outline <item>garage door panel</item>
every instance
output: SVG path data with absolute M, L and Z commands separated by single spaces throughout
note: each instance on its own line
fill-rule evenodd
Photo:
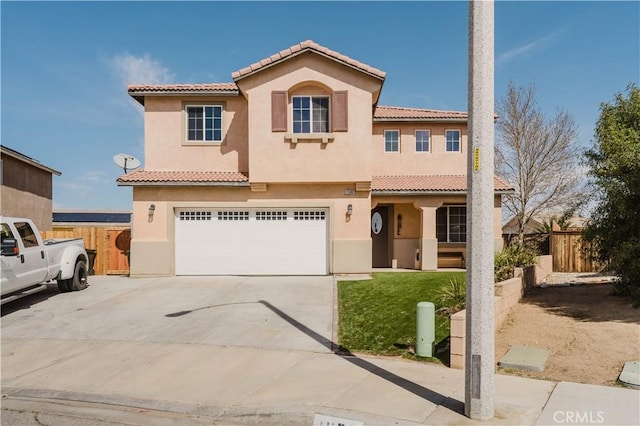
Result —
M 193 210 L 177 211 L 175 231 L 176 261 L 176 275 L 213 275 L 217 274 L 238 275 L 324 275 L 328 273 L 327 258 L 328 254 L 327 211 L 322 209 L 244 209 L 204 210 Z

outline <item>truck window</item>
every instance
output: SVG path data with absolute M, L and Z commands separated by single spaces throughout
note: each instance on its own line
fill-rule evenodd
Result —
M 28 222 L 16 222 L 14 224 L 19 233 L 25 248 L 31 247 L 38 246 L 38 240 L 31 227 Z
M 12 234 L 11 230 L 7 224 L 3 223 L 1 225 L 1 239 L 3 240 L 6 238 L 14 238 L 13 234 Z

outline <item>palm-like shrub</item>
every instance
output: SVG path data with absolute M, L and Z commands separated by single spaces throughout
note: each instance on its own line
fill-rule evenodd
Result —
M 438 313 L 448 316 L 466 308 L 466 280 L 464 279 L 453 278 L 449 280 L 448 284 L 440 289 L 436 294 L 436 301 L 440 307 Z
M 495 255 L 494 272 L 495 281 L 498 282 L 513 278 L 514 274 L 514 268 L 535 265 L 538 254 L 537 250 L 526 246 L 520 243 L 516 243 L 506 247 Z

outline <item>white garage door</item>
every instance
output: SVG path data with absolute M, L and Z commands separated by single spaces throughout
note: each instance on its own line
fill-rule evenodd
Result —
M 176 209 L 175 226 L 175 263 L 177 275 L 324 275 L 328 274 L 327 247 L 327 234 L 328 213 L 327 209 Z

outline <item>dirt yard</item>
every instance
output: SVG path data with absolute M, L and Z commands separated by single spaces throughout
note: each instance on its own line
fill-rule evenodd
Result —
M 504 373 L 515 374 L 533 378 L 604 385 L 615 385 L 624 363 L 628 361 L 640 360 L 640 309 L 633 308 L 627 300 L 610 295 L 613 284 L 606 279 L 587 274 L 555 274 L 550 277 L 548 286 L 535 288 L 513 308 L 509 317 L 496 334 L 496 362 L 500 359 L 513 344 L 545 348 L 551 352 L 543 372 L 499 370 Z

